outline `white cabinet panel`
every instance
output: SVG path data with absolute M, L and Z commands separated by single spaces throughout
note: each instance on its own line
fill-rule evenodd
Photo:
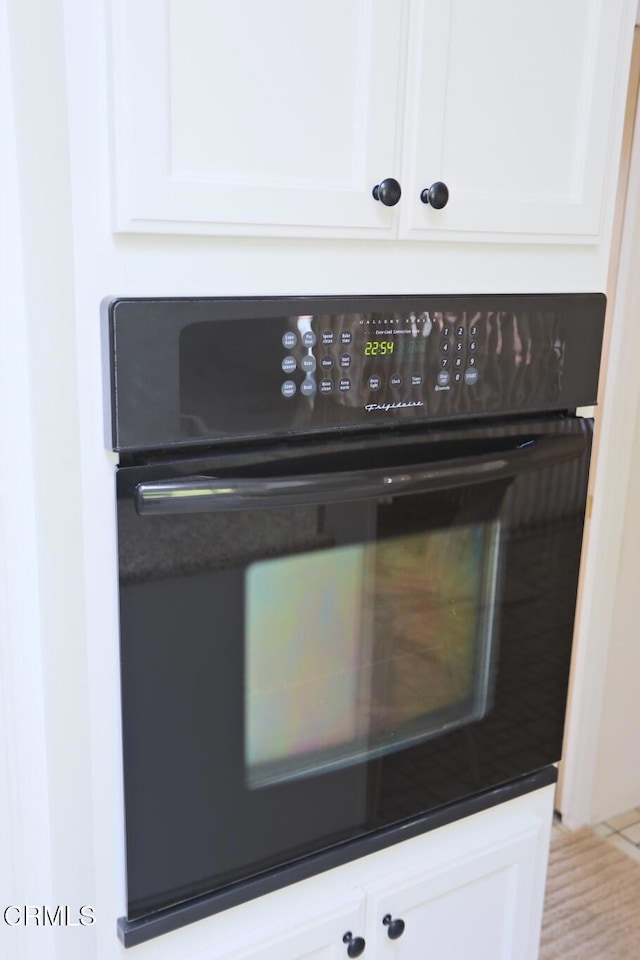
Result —
M 293 912 L 288 916 L 277 913 L 272 924 L 247 929 L 245 935 L 235 939 L 229 940 L 205 953 L 196 955 L 192 960 L 346 960 L 347 950 L 343 937 L 349 932 L 354 939 L 364 932 L 364 893 L 353 890 L 333 900 L 321 902 L 310 912 Z
M 621 17 L 625 0 L 541 0 L 537 4 L 498 0 L 412 0 L 410 56 L 403 178 L 402 235 L 461 240 L 464 234 L 501 240 L 525 239 L 525 235 L 547 240 L 596 241 L 599 233 L 607 164 Z M 420 201 L 420 191 L 435 181 L 446 181 L 451 197 L 445 209 L 435 210 Z
M 432 859 L 425 845 L 422 868 L 413 874 L 390 878 L 370 891 L 368 938 L 376 936 L 381 945 L 376 960 L 410 960 L 421 955 L 436 960 L 533 960 L 537 956 L 549 826 L 542 818 L 532 817 L 501 832 L 491 831 L 483 837 L 481 833 L 466 844 L 451 843 L 448 856 L 442 857 L 435 851 Z M 388 938 L 384 917 L 403 920 L 405 926 L 403 934 L 395 941 Z
M 116 227 L 121 230 L 298 235 L 311 234 L 388 235 L 395 231 L 396 212 L 373 200 L 372 187 L 386 177 L 398 177 L 396 122 L 400 112 L 400 49 L 404 4 L 393 0 L 235 0 L 118 0 L 113 6 L 112 76 L 116 162 Z

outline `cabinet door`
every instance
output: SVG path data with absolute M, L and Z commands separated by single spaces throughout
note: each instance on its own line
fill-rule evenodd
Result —
M 618 176 L 609 148 L 621 27 L 627 22 L 628 6 L 624 0 L 539 0 L 535 3 L 494 0 L 412 0 L 402 208 L 401 235 L 437 239 L 527 240 L 597 242 L 599 233 L 605 175 Z M 447 206 L 439 210 L 420 202 L 420 192 L 435 181 L 445 181 L 451 195 Z
M 116 230 L 126 231 L 313 236 L 388 236 L 397 231 L 397 210 L 374 200 L 371 188 L 385 178 L 400 179 L 396 123 L 399 111 L 402 29 L 407 0 L 210 0 L 115 0 L 113 5 L 112 76 L 115 149 Z
M 414 960 L 418 957 L 439 960 L 531 960 L 537 957 L 545 876 L 548 827 L 541 818 L 533 817 L 510 830 L 490 833 L 480 843 L 478 836 L 460 844 L 450 838 L 444 850 L 435 851 L 432 861 L 426 848 L 423 852 L 424 863 L 420 872 L 400 875 L 371 890 L 368 921 L 368 937 L 380 944 L 375 960 Z M 404 930 L 397 940 L 388 936 L 399 932 L 384 920 L 404 922 Z
M 293 904 L 289 910 L 283 911 L 282 904 L 273 910 L 273 923 L 254 925 L 247 920 L 244 934 L 211 946 L 204 954 L 198 954 L 193 960 L 346 960 L 348 945 L 344 940 L 345 934 L 351 934 L 354 939 L 364 935 L 364 896 L 361 890 L 343 891 L 339 897 L 319 903 L 313 911 L 298 911 Z

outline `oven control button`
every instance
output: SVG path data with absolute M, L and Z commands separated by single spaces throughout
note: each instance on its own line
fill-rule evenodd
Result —
M 288 380 L 282 384 L 281 388 L 281 392 L 284 397 L 287 398 L 293 397 L 296 392 L 296 385 L 294 381 Z
M 446 340 L 441 343 L 441 351 L 444 353 L 448 353 L 450 349 L 451 344 L 447 341 Z
M 310 348 L 314 346 L 316 342 L 316 335 L 311 331 L 306 331 L 302 336 L 302 343 L 304 347 Z
M 332 345 L 334 342 L 334 332 L 329 330 L 330 331 L 323 331 L 321 339 L 322 341 L 322 345 Z
M 333 380 L 325 378 L 320 381 L 319 390 L 321 394 L 328 394 L 333 392 Z
M 474 325 L 472 327 L 471 325 L 469 332 L 471 337 L 475 337 L 477 335 L 478 331 L 478 327 Z
M 297 343 L 297 336 L 295 332 L 291 331 L 287 331 L 282 338 L 282 342 L 283 346 L 287 349 L 292 349 Z
M 455 331 L 456 335 L 456 336 L 460 338 L 464 336 L 464 327 L 462 326 L 458 326 Z
M 439 364 L 442 369 L 447 369 L 449 365 L 449 359 L 446 357 L 442 357 L 444 358 L 440 358 Z
M 442 371 L 438 374 L 437 381 L 439 386 L 444 386 L 449 385 L 450 375 L 447 371 Z
M 477 358 L 474 356 L 470 356 L 467 361 L 469 366 L 475 366 Z
M 461 381 L 463 374 L 459 371 L 457 371 L 454 375 L 454 382 L 458 383 Z
M 351 356 L 348 354 L 342 354 L 340 357 L 340 368 L 349 368 L 351 365 Z
M 470 385 L 475 385 L 478 379 L 478 372 L 476 368 L 471 368 L 466 370 L 464 374 L 464 378 L 465 384 Z
M 370 390 L 375 391 L 379 389 L 381 385 L 381 378 L 376 375 L 371 375 L 368 380 L 368 386 Z
M 296 368 L 296 361 L 294 357 L 288 354 L 283 360 L 281 366 L 283 371 L 288 374 L 292 373 Z
M 315 382 L 312 378 L 308 377 L 302 382 L 300 389 L 300 391 L 303 396 L 311 396 L 315 394 L 316 390 L 316 386 Z
M 320 365 L 323 369 L 327 370 L 332 368 L 334 363 L 333 359 L 330 355 L 326 355 L 321 358 Z
M 454 361 L 454 365 L 456 368 L 460 368 L 463 364 L 463 358 L 459 356 L 457 357 L 456 357 Z
M 351 331 L 342 331 L 340 337 L 341 344 L 348 345 L 352 343 L 353 335 Z
M 423 382 L 423 377 L 419 374 L 411 374 L 411 385 L 415 387 L 421 386 Z
M 402 377 L 397 374 L 391 376 L 389 382 L 392 388 L 397 389 L 402 385 Z
M 477 341 L 471 341 L 469 345 L 469 350 L 473 352 L 477 351 Z
M 315 370 L 316 366 L 316 362 L 315 358 L 312 354 L 308 354 L 303 357 L 300 365 L 303 371 L 307 373 L 311 373 Z
M 339 387 L 340 391 L 345 392 L 349 391 L 351 387 L 351 381 L 346 378 L 342 378 L 339 383 Z
M 447 326 L 445 326 L 442 331 L 443 336 L 449 336 L 451 332 L 451 328 Z
M 464 347 L 464 343 L 461 341 L 457 341 L 455 345 L 455 349 L 456 353 L 460 353 L 463 351 Z

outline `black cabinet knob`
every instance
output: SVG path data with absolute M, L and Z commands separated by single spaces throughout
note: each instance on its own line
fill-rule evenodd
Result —
M 399 918 L 393 919 L 390 913 L 383 918 L 382 922 L 387 928 L 387 934 L 390 940 L 395 940 L 401 937 L 405 929 L 405 924 L 403 920 Z
M 348 945 L 347 953 L 350 958 L 356 958 L 362 955 L 365 949 L 366 944 L 364 938 L 360 937 L 354 937 L 350 930 L 343 935 L 343 942 Z
M 449 197 L 449 192 L 445 183 L 439 181 L 434 183 L 429 187 L 422 190 L 420 197 L 421 201 L 426 204 L 430 204 L 435 209 L 441 209 L 447 204 Z
M 401 197 L 401 187 L 398 181 L 392 178 L 386 178 L 374 187 L 372 193 L 375 200 L 378 200 L 386 206 L 393 206 L 397 204 Z

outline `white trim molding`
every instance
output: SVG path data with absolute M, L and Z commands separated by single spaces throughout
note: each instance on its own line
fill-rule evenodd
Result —
M 3 347 L 0 357 L 0 422 L 3 441 L 0 450 L 0 824 L 0 909 L 33 901 L 50 902 L 52 894 L 46 744 L 36 527 L 33 484 L 32 425 L 30 393 L 19 170 L 8 2 L 0 3 L 0 169 L 0 282 L 3 293 L 2 330 Z M 51 932 L 35 939 L 25 927 L 8 927 L 3 923 L 0 932 L 0 953 L 11 960 L 53 960 L 54 946 Z
M 625 522 L 624 513 L 632 461 L 632 446 L 637 410 L 640 403 L 640 380 L 637 375 L 637 358 L 640 354 L 640 326 L 637 322 L 637 305 L 640 301 L 640 274 L 636 268 L 640 247 L 640 114 L 638 110 L 636 116 L 618 274 L 612 312 L 608 319 L 610 333 L 605 373 L 605 387 L 600 406 L 594 460 L 592 515 L 586 529 L 585 544 L 586 558 L 581 577 L 579 614 L 566 733 L 562 779 L 558 797 L 558 805 L 565 823 L 573 829 L 615 812 L 594 809 L 594 783 L 607 668 L 617 589 L 620 555 Z

